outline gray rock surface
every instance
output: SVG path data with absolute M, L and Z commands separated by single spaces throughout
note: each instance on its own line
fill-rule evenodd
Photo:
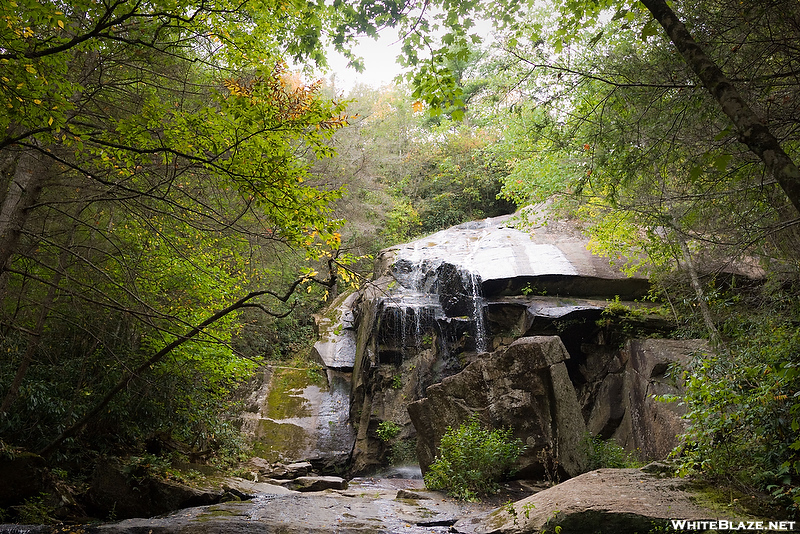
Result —
M 304 492 L 317 492 L 330 489 L 343 490 L 347 488 L 348 484 L 346 480 L 340 477 L 332 476 L 302 476 L 289 480 L 275 480 L 270 482 L 293 491 Z
M 517 294 L 520 287 L 530 283 L 544 290 L 558 288 L 553 293 L 576 296 L 618 296 L 628 299 L 645 295 L 650 283 L 643 277 L 629 277 L 609 264 L 607 259 L 591 254 L 586 247 L 588 240 L 574 222 L 566 220 L 558 221 L 545 221 L 548 211 L 547 204 L 528 209 L 526 215 L 529 221 L 542 221 L 532 227 L 532 231 L 516 229 L 521 224 L 520 215 L 509 215 L 461 224 L 409 243 L 383 250 L 377 262 L 378 272 L 385 275 L 398 259 L 413 261 L 424 258 L 429 263 L 447 263 L 468 269 L 476 274 L 482 282 L 484 297 L 505 294 Z
M 687 366 L 695 354 L 709 352 L 709 345 L 703 340 L 642 339 L 629 341 L 623 354 L 629 361 L 624 377 L 624 394 L 628 400 L 627 410 L 616 433 L 616 440 L 629 449 L 638 451 L 641 459 L 664 459 L 678 443 L 678 436 L 684 432 L 686 424 L 682 418 L 686 409 L 677 402 L 664 402 L 657 400 L 655 396 L 678 395 L 682 392 L 681 370 Z M 610 404 L 602 397 L 594 405 L 601 406 Z
M 359 292 L 350 309 L 354 313 L 338 312 L 343 316 L 352 317 L 356 335 L 351 408 L 357 433 L 352 459 L 352 473 L 368 473 L 385 463 L 395 442 L 414 439 L 416 431 L 404 406 L 427 396 L 426 389 L 461 371 L 481 353 L 503 348 L 519 337 L 560 334 L 570 354 L 579 355 L 583 342 L 592 342 L 598 328 L 595 324 L 611 298 L 642 296 L 650 284 L 642 277 L 629 278 L 602 258 L 594 256 L 585 248 L 588 241 L 575 222 L 551 220 L 524 231 L 514 227 L 519 222 L 512 215 L 466 223 L 408 243 L 383 250 L 375 261 L 375 281 Z M 393 442 L 385 443 L 378 438 L 377 429 L 386 420 L 402 429 Z M 547 371 L 560 381 L 574 372 L 567 363 L 567 369 Z M 548 211 L 544 204 L 526 213 L 532 220 Z M 593 408 L 582 405 L 584 421 Z M 344 322 L 340 331 L 349 329 L 350 322 Z
M 315 316 L 315 322 L 319 338 L 312 350 L 312 356 L 329 369 L 344 371 L 352 371 L 355 360 L 356 346 L 355 320 L 353 310 L 354 301 L 358 298 L 358 294 L 350 292 L 339 295 L 324 313 Z
M 245 401 L 246 410 L 241 416 L 241 429 L 251 438 L 255 452 L 268 463 L 288 465 L 299 460 L 313 461 L 318 468 L 341 467 L 348 462 L 355 435 L 349 418 L 350 392 L 350 373 L 332 369 L 322 369 L 312 366 L 301 368 L 282 366 L 266 366 L 263 371 L 261 382 L 251 393 Z M 269 477 L 266 467 L 250 466 L 253 473 Z M 289 473 L 280 473 L 276 477 L 290 477 Z
M 247 502 L 230 502 L 190 509 L 160 517 L 145 519 L 133 519 L 86 528 L 86 534 L 229 534 L 269 533 L 296 534 L 327 533 L 351 534 L 402 532 L 406 534 L 428 534 L 432 532 L 446 532 L 446 527 L 436 531 L 436 525 L 452 525 L 457 519 L 468 516 L 474 506 L 444 498 L 443 494 L 421 490 L 414 485 L 415 492 L 431 498 L 411 500 L 395 498 L 399 488 L 388 483 L 376 484 L 365 482 L 362 486 L 358 484 L 346 491 L 281 495 L 263 495 Z M 406 486 L 409 481 L 397 481 Z
M 458 374 L 448 377 L 427 389 L 426 397 L 409 405 L 408 410 L 417 433 L 417 454 L 423 473 L 433 461 L 441 438 L 448 427 L 455 428 L 475 414 L 490 428 L 509 428 L 527 446 L 519 461 L 518 471 L 522 477 L 543 476 L 552 466 L 543 464 L 557 458 L 559 467 L 567 476 L 574 476 L 584 471 L 587 461 L 583 442 L 586 430 L 574 390 L 563 362 L 570 358 L 559 337 L 520 338 L 508 347 L 480 357 Z
M 513 504 L 514 514 L 510 513 L 508 507 L 499 508 L 485 515 L 461 520 L 455 524 L 455 531 L 464 534 L 528 534 L 553 533 L 558 525 L 564 533 L 592 533 L 611 534 L 645 532 L 673 530 L 667 526 L 667 519 L 712 520 L 718 518 L 719 512 L 711 511 L 698 506 L 686 480 L 659 477 L 634 469 L 599 469 L 571 479 Z
M 281 485 L 267 482 L 260 482 L 252 481 L 236 477 L 226 477 L 220 481 L 219 485 L 223 492 L 229 492 L 236 496 L 241 500 L 246 500 L 251 499 L 259 495 L 282 495 L 294 493 L 292 490 Z
M 275 463 L 271 463 L 264 459 L 257 457 L 252 457 L 240 467 L 249 471 L 252 480 L 277 479 L 289 480 L 308 475 L 312 470 L 313 466 L 310 462 L 304 461 L 285 464 L 279 462 Z

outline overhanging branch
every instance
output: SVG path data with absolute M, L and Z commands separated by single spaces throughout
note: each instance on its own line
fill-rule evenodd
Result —
M 113 398 L 131 382 L 137 379 L 174 350 L 203 332 L 204 329 L 235 311 L 247 307 L 255 307 L 266 310 L 265 306 L 252 302 L 256 298 L 268 295 L 282 302 L 286 303 L 301 284 L 309 281 L 328 286 L 333 285 L 334 281 L 333 276 L 327 280 L 320 280 L 313 277 L 305 276 L 295 280 L 282 295 L 266 289 L 252 292 L 226 307 L 215 313 L 164 347 L 139 366 L 123 376 L 98 404 L 77 421 L 60 433 L 61 434 L 37 454 L 46 457 L 50 455 L 62 445 L 64 441 L 78 433 L 110 403 Z

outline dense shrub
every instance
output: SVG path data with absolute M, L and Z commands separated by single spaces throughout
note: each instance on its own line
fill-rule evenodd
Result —
M 524 448 L 521 440 L 513 438 L 511 429 L 490 430 L 482 428 L 477 418 L 473 417 L 455 429 L 449 426 L 441 440 L 439 453 L 424 477 L 426 486 L 431 489 L 443 489 L 455 497 L 466 500 L 476 500 L 478 496 L 494 492 L 502 478 L 510 473 L 515 462 Z
M 755 313 L 731 314 L 722 324 L 721 332 L 729 342 L 714 355 L 699 355 L 686 371 L 687 393 L 684 400 L 687 406 L 690 427 L 679 455 L 683 472 L 701 474 L 711 479 L 721 480 L 744 489 L 755 488 L 768 491 L 796 517 L 800 514 L 800 331 L 797 327 L 800 315 L 795 298 L 778 313 L 762 314 Z M 781 308 L 774 303 L 769 309 L 777 311 Z

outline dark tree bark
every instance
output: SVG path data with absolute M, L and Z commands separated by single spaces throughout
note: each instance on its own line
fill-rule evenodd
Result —
M 769 173 L 773 175 L 797 211 L 800 212 L 800 170 L 790 157 L 785 153 L 776 137 L 772 134 L 763 120 L 750 108 L 736 88 L 711 58 L 705 53 L 673 11 L 664 0 L 640 0 L 666 31 L 671 41 L 682 55 L 687 63 L 721 107 L 723 112 L 731 119 L 739 134 L 739 140 L 763 161 Z

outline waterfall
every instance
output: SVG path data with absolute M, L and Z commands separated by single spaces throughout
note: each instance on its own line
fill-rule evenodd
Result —
M 462 271 L 462 278 L 464 278 L 466 288 L 469 290 L 468 294 L 472 302 L 472 317 L 474 321 L 474 328 L 475 348 L 476 352 L 487 352 L 487 330 L 485 320 L 484 307 L 485 301 L 482 294 L 480 278 L 474 271 Z
M 447 323 L 450 331 L 457 337 L 463 335 L 466 325 L 463 320 L 468 320 L 469 334 L 473 337 L 476 351 L 486 352 L 488 344 L 488 338 L 480 276 L 469 267 L 469 257 L 464 256 L 451 258 L 443 258 L 431 253 L 433 249 L 418 241 L 398 252 L 393 268 L 393 274 L 399 285 L 392 290 L 393 295 L 384 300 L 383 329 L 382 338 L 385 348 L 401 360 L 406 358 L 408 348 L 417 352 L 423 348 L 423 338 L 437 334 L 439 349 L 445 353 L 449 352 L 447 344 L 456 339 L 444 340 L 442 333 L 443 323 Z M 389 337 L 393 337 L 391 344 L 394 348 L 389 347 Z M 385 356 L 384 361 L 389 362 L 390 356 Z

